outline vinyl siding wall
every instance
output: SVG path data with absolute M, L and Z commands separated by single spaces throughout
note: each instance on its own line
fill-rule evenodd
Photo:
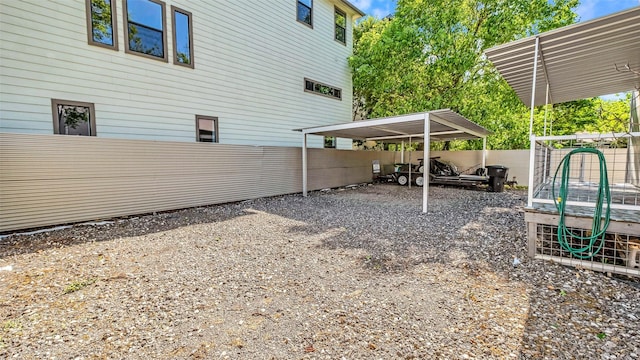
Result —
M 116 0 L 119 51 L 88 45 L 85 0 L 22 0 L 0 2 L 0 132 L 39 134 L 53 134 L 51 98 L 95 103 L 97 136 L 104 138 L 195 142 L 195 114 L 219 117 L 219 143 L 270 146 L 301 146 L 301 136 L 291 129 L 350 121 L 352 100 L 351 77 L 346 58 L 351 54 L 353 12 L 338 1 L 314 0 L 313 30 L 296 20 L 296 0 L 252 1 L 166 0 L 168 63 L 125 53 L 123 7 L 123 0 Z M 194 69 L 173 65 L 171 4 L 193 14 Z M 304 92 L 304 77 L 342 88 L 342 101 Z M 348 14 L 347 47 L 334 40 L 334 4 Z M 309 146 L 323 147 L 322 137 L 312 137 Z M 350 149 L 350 141 L 339 141 L 341 147 Z

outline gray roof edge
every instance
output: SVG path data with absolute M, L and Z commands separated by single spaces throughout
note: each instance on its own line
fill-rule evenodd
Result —
M 400 115 L 381 118 L 371 119 L 334 124 L 317 126 L 291 130 L 311 134 L 328 133 L 340 131 L 344 132 L 354 128 L 365 128 L 371 126 L 383 126 L 412 121 L 421 121 L 427 114 L 434 115 L 430 120 L 438 123 L 458 129 L 468 134 L 471 134 L 479 138 L 485 137 L 493 133 L 489 130 L 478 124 L 468 119 L 460 114 L 449 109 L 441 109 L 424 112 Z
M 341 2 L 348 6 L 351 9 L 357 13 L 360 17 L 364 17 L 366 14 L 361 10 L 350 2 L 346 0 L 341 0 Z

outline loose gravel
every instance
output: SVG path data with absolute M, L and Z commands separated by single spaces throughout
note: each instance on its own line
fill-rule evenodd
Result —
M 527 194 L 514 190 L 501 193 L 434 187 L 430 189 L 430 210 L 428 215 L 420 213 L 422 189 L 381 184 L 372 186 L 312 193 L 308 198 L 292 195 L 140 216 L 28 235 L 12 235 L 0 241 L 0 358 L 37 359 L 453 359 L 636 359 L 640 357 L 640 290 L 636 279 L 619 278 L 527 258 L 523 209 Z

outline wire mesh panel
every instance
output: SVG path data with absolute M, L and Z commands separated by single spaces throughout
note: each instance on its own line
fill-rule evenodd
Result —
M 552 260 L 568 265 L 579 266 L 593 270 L 636 276 L 640 275 L 640 237 L 628 234 L 612 232 L 598 238 L 591 248 L 589 241 L 583 238 L 590 236 L 590 230 L 582 228 L 568 228 L 572 235 L 563 237 L 558 235 L 558 225 L 536 224 L 536 257 Z M 591 249 L 584 252 L 575 251 L 581 249 Z
M 640 172 L 637 165 L 639 156 L 637 144 L 640 140 L 640 133 L 622 133 L 618 134 L 581 134 L 568 136 L 540 137 L 532 139 L 532 152 L 530 168 L 530 201 L 525 218 L 528 223 L 530 256 L 552 260 L 568 265 L 615 273 L 640 276 Z
M 550 137 L 540 137 L 536 139 L 534 162 L 531 167 L 533 174 L 532 179 L 533 197 L 532 202 L 534 208 L 549 209 L 548 205 L 557 203 L 560 186 L 563 179 L 569 185 L 564 200 L 575 214 L 588 215 L 597 203 L 601 184 L 601 172 L 605 166 L 609 185 L 611 209 L 636 210 L 637 219 L 640 223 L 640 182 L 634 172 L 632 164 L 637 153 L 627 145 L 632 141 L 640 140 L 640 133 L 624 133 L 622 134 L 590 134 Z M 603 154 L 604 162 L 594 153 L 575 153 L 568 155 L 577 149 L 596 149 Z M 562 170 L 566 167 L 567 171 Z

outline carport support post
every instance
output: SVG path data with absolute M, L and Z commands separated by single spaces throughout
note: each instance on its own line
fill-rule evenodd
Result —
M 483 169 L 486 168 L 486 164 L 487 148 L 487 140 L 485 136 L 483 139 L 483 143 L 482 160 L 482 167 Z
M 430 114 L 425 112 L 424 122 L 423 163 L 424 163 L 423 180 L 423 195 L 422 212 L 427 214 L 428 208 L 428 194 L 430 171 L 430 161 L 429 157 L 430 149 Z
M 534 179 L 535 164 L 536 140 L 535 135 L 530 135 L 530 150 L 529 169 L 528 190 L 528 194 L 527 207 L 532 209 L 533 205 Z M 543 160 L 546 162 L 546 159 Z
M 302 155 L 302 184 L 303 196 L 307 198 L 307 133 L 303 133 Z
M 538 61 L 539 41 L 539 37 L 536 37 L 535 41 L 534 58 L 533 68 L 532 83 L 532 88 L 530 114 L 529 135 L 531 136 L 533 133 L 534 109 L 536 91 L 537 65 Z

